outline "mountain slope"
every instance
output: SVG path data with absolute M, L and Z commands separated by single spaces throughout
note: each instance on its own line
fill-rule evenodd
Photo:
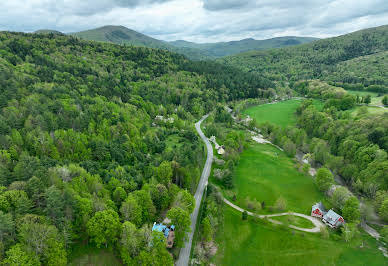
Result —
M 99 28 L 73 33 L 70 35 L 76 36 L 82 39 L 113 43 L 118 44 L 130 44 L 136 46 L 141 46 L 153 48 L 158 48 L 165 49 L 171 47 L 168 44 L 135 31 L 122 26 L 104 26 Z
M 213 43 L 205 43 L 201 44 L 180 40 L 171 42 L 169 43 L 177 47 L 183 47 L 199 49 L 215 57 L 221 57 L 236 54 L 253 50 L 263 50 L 273 48 L 277 48 L 296 45 L 307 43 L 317 40 L 317 38 L 307 37 L 296 37 L 293 36 L 289 37 L 282 37 L 274 38 L 263 40 L 256 40 L 251 38 L 238 41 L 223 42 Z
M 377 59 L 385 54 L 381 52 L 388 51 L 388 26 L 383 26 L 372 28 L 359 31 L 337 37 L 320 40 L 307 44 L 297 46 L 278 49 L 273 49 L 266 51 L 253 51 L 237 55 L 219 59 L 219 62 L 236 66 L 248 71 L 259 72 L 274 80 L 287 80 L 291 81 L 315 78 L 330 79 L 332 74 L 338 74 L 339 69 L 343 74 L 334 81 L 353 83 L 357 81 L 362 83 L 368 87 L 369 83 L 358 79 L 357 74 L 342 67 L 349 60 L 354 60 L 359 57 L 363 56 L 374 55 Z M 372 79 L 372 84 L 388 85 L 388 72 L 377 71 L 379 76 Z M 354 77 L 354 80 L 348 80 L 344 77 Z M 364 66 L 366 61 L 359 61 Z M 380 62 L 384 60 L 377 60 Z

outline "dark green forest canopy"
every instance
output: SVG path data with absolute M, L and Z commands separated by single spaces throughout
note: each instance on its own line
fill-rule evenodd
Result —
M 375 85 L 381 86 L 388 90 L 388 82 L 386 53 L 388 49 L 388 26 L 367 29 L 334 38 L 323 39 L 307 44 L 278 49 L 274 49 L 267 51 L 254 51 L 234 56 L 226 57 L 218 60 L 223 63 L 236 66 L 247 71 L 261 73 L 273 80 L 284 80 L 293 81 L 318 78 L 324 80 L 364 86 Z
M 194 122 L 218 103 L 252 97 L 271 97 L 273 84 L 262 76 L 242 72 L 236 68 L 223 66 L 213 62 L 192 62 L 180 55 L 161 50 L 120 46 L 111 44 L 83 41 L 73 37 L 56 34 L 31 34 L 0 32 L 0 220 L 7 224 L 0 229 L 0 260 L 6 258 L 7 263 L 20 259 L 34 265 L 38 263 L 65 265 L 74 244 L 89 241 L 90 245 L 112 248 L 128 264 L 138 264 L 142 261 L 160 257 L 171 263 L 171 258 L 162 245 L 149 246 L 145 237 L 150 230 L 146 225 L 162 218 L 168 209 L 174 207 L 179 209 L 180 217 L 189 217 L 193 198 L 188 192 L 194 192 L 199 176 L 204 154 L 201 143 L 193 127 Z M 136 237 L 136 248 L 123 240 L 135 227 L 140 230 Z M 48 236 L 42 248 L 35 242 L 44 236 Z

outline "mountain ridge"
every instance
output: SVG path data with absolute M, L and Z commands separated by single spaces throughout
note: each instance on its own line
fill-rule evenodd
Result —
M 224 56 L 252 50 L 259 50 L 292 45 L 296 45 L 316 40 L 316 38 L 310 37 L 293 37 L 295 36 L 273 38 L 265 40 L 257 40 L 250 38 L 236 41 L 200 44 L 183 40 L 173 41 L 169 42 L 156 39 L 149 36 L 125 27 L 123 26 L 107 25 L 98 28 L 72 33 L 69 34 L 82 39 L 96 41 L 113 43 L 123 45 L 128 45 L 141 46 L 158 49 L 163 49 L 178 53 L 183 54 L 190 59 L 198 60 L 209 59 L 215 59 Z

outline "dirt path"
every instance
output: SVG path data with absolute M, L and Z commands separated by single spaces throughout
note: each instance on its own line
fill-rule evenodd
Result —
M 314 224 L 314 228 L 303 228 L 292 225 L 289 225 L 289 227 L 300 231 L 312 233 L 319 233 L 321 229 L 322 226 L 325 226 L 321 221 L 316 218 L 306 215 L 300 213 L 290 212 L 274 214 L 266 215 L 261 215 L 250 212 L 243 209 L 224 198 L 223 201 L 228 205 L 236 210 L 240 212 L 242 212 L 246 211 L 248 215 L 257 217 L 261 219 L 275 217 L 281 216 L 292 215 L 304 218 L 310 221 Z M 271 219 L 267 219 L 271 222 L 275 224 L 282 224 L 281 222 L 276 220 Z

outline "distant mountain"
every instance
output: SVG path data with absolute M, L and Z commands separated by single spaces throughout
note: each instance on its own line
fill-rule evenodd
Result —
M 252 51 L 218 59 L 219 62 L 235 66 L 250 72 L 257 72 L 265 75 L 272 80 L 286 80 L 293 81 L 305 79 L 323 79 L 329 81 L 368 87 L 369 85 L 380 86 L 388 86 L 387 58 L 388 44 L 388 25 L 374 28 L 371 28 L 336 37 L 319 40 L 311 43 L 296 46 L 277 49 L 272 49 L 268 51 Z
M 153 38 L 143 34 L 127 28 L 123 26 L 102 26 L 104 27 L 73 33 L 70 34 L 77 37 L 82 39 L 89 40 L 119 44 L 123 45 L 123 44 L 153 48 L 159 49 L 163 49 L 182 54 L 186 55 L 188 58 L 196 60 L 211 59 L 211 57 L 207 55 L 207 53 L 199 50 L 185 47 L 177 47 L 172 45 L 167 42 L 159 40 Z
M 200 44 L 192 42 L 188 42 L 183 40 L 174 41 L 169 43 L 177 47 L 182 47 L 199 49 L 214 57 L 221 57 L 240 53 L 255 50 L 264 50 L 272 48 L 277 48 L 302 44 L 311 42 L 319 39 L 310 37 L 299 37 L 291 36 L 289 37 L 280 37 L 263 40 L 256 40 L 251 38 L 245 39 L 238 41 L 222 42 L 212 43 L 204 43 Z
M 140 33 L 122 26 L 105 26 L 98 28 L 70 34 L 83 39 L 104 42 L 108 42 L 118 44 L 130 44 L 136 46 L 143 46 L 153 48 L 166 49 L 170 47 L 169 44 Z
M 223 42 L 215 43 L 206 43 L 202 44 L 184 41 L 182 40 L 170 42 L 167 42 L 156 39 L 122 26 L 104 26 L 99 28 L 73 33 L 71 35 L 76 36 L 82 39 L 119 44 L 126 44 L 136 46 L 141 46 L 160 49 L 165 49 L 174 52 L 184 54 L 189 58 L 194 60 L 213 59 L 224 56 L 254 50 L 259 50 L 300 44 L 316 40 L 316 38 L 304 37 L 283 37 L 264 40 L 245 39 L 240 41 Z
M 51 34 L 49 33 L 58 34 L 63 34 L 62 32 L 54 30 L 46 29 L 41 29 L 36 31 L 33 33 L 40 34 Z

